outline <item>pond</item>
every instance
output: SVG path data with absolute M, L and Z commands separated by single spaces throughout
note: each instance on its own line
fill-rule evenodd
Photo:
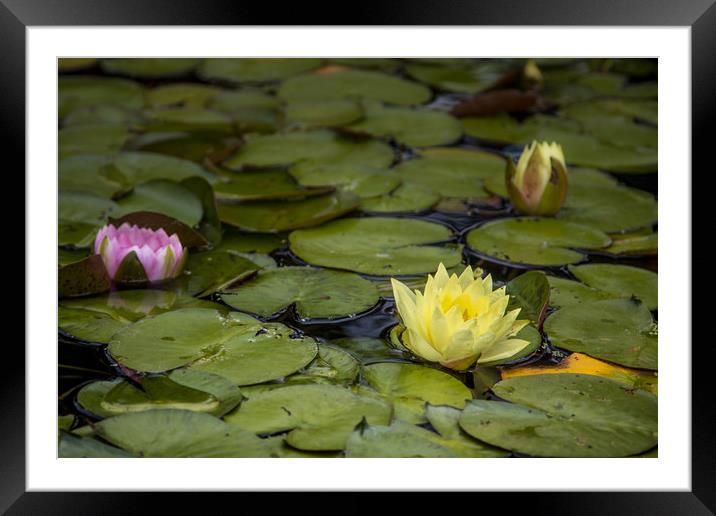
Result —
M 658 230 L 657 207 L 657 61 L 646 59 L 288 59 L 135 59 L 63 59 L 59 61 L 58 365 L 59 457 L 655 457 L 657 453 Z

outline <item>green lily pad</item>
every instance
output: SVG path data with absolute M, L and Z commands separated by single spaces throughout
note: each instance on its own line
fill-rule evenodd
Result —
M 327 100 L 323 101 L 298 101 L 289 103 L 285 108 L 285 116 L 287 123 L 296 124 L 308 127 L 334 127 L 346 125 L 359 119 L 363 116 L 363 109 L 359 103 L 351 100 Z
M 629 388 L 620 383 L 597 376 L 574 374 L 519 376 L 499 382 L 492 388 L 498 396 L 513 403 L 497 401 L 473 400 L 466 406 L 460 419 L 460 426 L 471 435 L 493 445 L 530 455 L 546 457 L 621 457 L 635 454 L 652 448 L 657 443 L 657 401 L 655 396 L 645 391 Z
M 283 79 L 317 68 L 321 65 L 322 60 L 317 58 L 215 58 L 205 60 L 198 72 L 202 78 L 210 80 L 218 80 L 233 83 L 256 82 L 265 82 Z
M 72 128 L 84 126 L 109 126 L 122 127 L 128 129 L 135 125 L 139 121 L 139 116 L 138 112 L 111 105 L 98 105 L 90 106 L 78 107 L 65 116 L 62 121 L 63 128 Z
M 634 297 L 643 301 L 650 310 L 656 310 L 658 305 L 658 275 L 651 271 L 626 265 L 606 264 L 586 264 L 578 266 L 570 266 L 569 270 L 576 278 L 589 286 L 615 295 L 619 297 Z
M 69 433 L 63 432 L 59 439 L 58 458 L 127 458 L 136 457 L 133 454 L 121 449 L 107 444 L 97 439 L 90 437 L 80 437 Z
M 393 403 L 396 417 L 402 420 L 412 423 L 423 423 L 427 421 L 424 410 L 426 403 L 438 405 L 447 405 L 462 409 L 466 401 L 472 398 L 470 391 L 462 382 L 449 374 L 436 369 L 420 365 L 395 362 L 385 362 L 366 365 L 363 369 L 363 379 L 380 394 Z
M 100 63 L 103 70 L 108 73 L 133 77 L 152 79 L 182 76 L 190 73 L 200 64 L 202 60 L 197 58 L 115 58 L 111 59 L 103 59 Z
M 105 223 L 109 216 L 119 214 L 123 211 L 118 204 L 109 199 L 85 192 L 80 192 L 60 191 L 58 197 L 58 216 L 61 222 L 74 223 L 80 224 L 79 226 L 75 226 L 73 230 L 85 235 L 91 227 L 97 228 Z M 59 245 L 63 245 L 61 241 Z
M 462 136 L 462 131 L 460 123 L 457 119 L 446 113 L 427 109 L 416 109 L 373 106 L 366 109 L 364 118 L 348 126 L 350 130 L 368 134 L 378 137 L 389 137 L 402 144 L 414 147 L 421 147 L 452 144 Z
M 144 104 L 143 87 L 137 83 L 126 79 L 85 76 L 63 76 L 58 79 L 58 116 L 62 118 L 77 108 L 89 106 L 107 105 L 129 109 L 140 109 Z
M 299 185 L 285 170 L 270 170 L 270 171 L 234 173 L 229 177 L 229 181 L 216 184 L 214 190 L 218 200 L 226 203 L 262 200 L 286 199 L 310 197 L 331 192 L 333 188 L 306 188 L 313 185 Z
M 450 406 L 442 405 L 432 405 L 428 404 L 426 408 L 426 415 L 429 422 L 445 441 L 445 445 L 457 453 L 457 457 L 505 457 L 510 454 L 507 451 L 499 449 L 482 442 L 478 441 L 465 432 L 459 425 L 459 420 L 462 414 L 462 411 Z
M 353 141 L 326 130 L 317 130 L 264 135 L 247 135 L 245 145 L 233 156 L 224 162 L 225 166 L 234 169 L 249 167 L 287 166 L 302 160 L 312 160 L 334 164 L 339 163 L 346 163 L 380 167 L 388 167 L 394 159 L 393 150 L 384 143 L 376 141 Z
M 375 197 L 394 191 L 401 183 L 401 178 L 391 170 L 382 168 L 346 163 L 341 164 L 321 163 L 306 161 L 292 166 L 289 172 L 301 185 L 308 187 L 322 187 L 334 186 L 357 195 L 362 199 Z
M 365 337 L 346 337 L 337 339 L 331 341 L 332 344 L 345 350 L 358 359 L 361 363 L 366 364 L 404 358 L 402 353 L 389 346 L 384 340 L 375 338 Z
M 254 435 L 235 426 L 229 425 L 214 416 L 185 410 L 167 409 L 124 414 L 105 419 L 96 424 L 96 430 L 99 436 L 115 445 L 141 457 L 267 457 L 271 455 L 271 446 Z
M 408 74 L 420 81 L 445 91 L 463 93 L 477 93 L 492 87 L 510 71 L 509 65 L 488 60 L 480 62 L 466 60 L 462 63 L 438 66 L 434 64 L 411 64 L 406 67 Z
M 346 441 L 356 425 L 364 419 L 370 424 L 387 424 L 391 417 L 391 408 L 388 403 L 375 399 L 357 395 L 342 387 L 324 384 L 290 385 L 254 394 L 236 410 L 224 417 L 228 423 L 258 434 L 264 434 L 288 431 L 286 442 L 293 447 L 303 450 L 339 450 L 345 447 Z
M 397 212 L 419 212 L 429 209 L 438 203 L 441 197 L 438 193 L 412 182 L 406 182 L 391 192 L 383 195 L 361 200 L 361 208 L 363 211 L 384 213 Z
M 195 132 L 218 133 L 231 133 L 233 129 L 233 119 L 225 113 L 201 108 L 183 107 L 163 107 L 143 111 L 142 124 L 146 131 L 169 132 Z
M 281 267 L 262 271 L 255 278 L 224 291 L 221 297 L 223 302 L 239 310 L 265 317 L 274 315 L 293 304 L 301 319 L 350 317 L 373 307 L 379 299 L 379 294 L 372 282 L 350 273 L 302 267 Z
M 234 153 L 240 145 L 240 140 L 234 136 L 199 132 L 191 133 L 165 133 L 149 132 L 131 141 L 131 148 L 144 152 L 167 155 L 201 164 L 221 162 L 228 156 Z
M 658 254 L 658 233 L 651 230 L 651 228 L 647 228 L 641 230 L 623 234 L 612 235 L 612 244 L 607 248 L 603 252 L 616 256 L 650 256 Z
M 122 213 L 127 213 L 151 211 L 171 217 L 191 227 L 196 225 L 201 221 L 203 214 L 203 205 L 194 193 L 180 183 L 164 179 L 155 179 L 135 186 L 131 193 L 117 201 Z
M 87 257 L 88 253 L 86 249 L 69 249 L 58 247 L 58 265 L 62 266 L 79 261 Z
M 360 362 L 349 353 L 336 347 L 326 344 L 321 344 L 319 347 L 319 353 L 312 363 L 307 366 L 304 371 L 295 374 L 289 377 L 288 381 L 293 382 L 300 382 L 306 380 L 313 381 L 317 383 L 326 382 L 348 385 L 354 382 L 360 371 Z
M 146 100 L 148 105 L 152 107 L 157 107 L 180 106 L 194 108 L 201 108 L 206 106 L 209 101 L 224 91 L 220 88 L 204 84 L 188 83 L 171 83 L 155 87 L 146 92 Z
M 191 295 L 199 297 L 206 297 L 237 281 L 245 278 L 257 272 L 260 268 L 256 263 L 245 257 L 232 252 L 214 249 L 209 251 L 189 254 L 185 266 L 183 274 L 174 281 L 173 286 Z
M 108 342 L 114 334 L 124 327 L 131 323 L 128 321 L 123 321 L 115 319 L 108 315 L 90 310 L 71 308 L 60 305 L 58 309 L 58 326 L 61 331 L 73 337 L 87 342 L 104 343 Z
M 489 222 L 469 231 L 466 239 L 468 246 L 482 255 L 492 258 L 513 263 L 528 265 L 555 266 L 579 262 L 584 258 L 584 254 L 573 249 L 597 249 L 605 247 L 610 244 L 610 238 L 599 230 L 579 224 L 546 218 L 511 218 Z
M 233 312 L 225 315 L 216 310 L 188 308 L 176 310 L 139 321 L 115 334 L 109 344 L 108 351 L 119 362 L 132 369 L 149 372 L 160 372 L 188 365 L 191 369 L 221 375 L 239 385 L 247 385 L 280 378 L 294 372 L 312 361 L 318 351 L 314 340 L 307 338 L 294 338 L 290 329 L 278 323 L 264 324 L 246 315 Z
M 273 233 L 317 225 L 335 218 L 354 210 L 359 204 L 359 198 L 348 192 L 339 192 L 292 201 L 268 201 L 245 204 L 220 204 L 218 208 L 220 219 L 225 223 L 246 231 Z
M 259 253 L 267 254 L 278 248 L 286 246 L 286 236 L 281 234 L 242 233 L 226 227 L 221 243 L 216 246 L 214 250 L 223 250 L 238 253 L 258 254 Z
M 342 219 L 314 228 L 294 231 L 289 236 L 290 248 L 301 259 L 311 264 L 349 270 L 372 275 L 407 275 L 434 272 L 442 261 L 449 268 L 461 262 L 461 246 L 448 244 L 440 247 L 425 245 L 451 239 L 452 233 L 446 226 L 418 220 L 376 217 Z
M 609 299 L 566 306 L 556 311 L 545 320 L 544 329 L 553 346 L 581 353 L 629 367 L 657 370 L 657 328 L 647 307 L 639 301 L 631 299 Z
M 545 274 L 540 271 L 529 271 L 508 282 L 506 286 L 506 291 L 510 298 L 508 306 L 506 310 L 510 311 L 516 308 L 520 308 L 519 319 L 528 319 L 537 326 L 541 324 L 545 314 L 545 310 L 549 303 L 550 291 L 550 285 Z
M 276 110 L 280 108 L 282 102 L 277 98 L 259 89 L 243 88 L 238 90 L 224 90 L 218 95 L 212 98 L 208 103 L 207 107 L 217 110 L 229 113 L 234 113 L 248 109 L 259 109 Z
M 617 297 L 608 293 L 588 286 L 579 282 L 567 279 L 551 276 L 547 276 L 550 286 L 550 306 L 557 308 L 593 301 L 597 301 Z
M 123 126 L 106 124 L 92 125 L 88 124 L 63 128 L 58 132 L 58 155 L 59 159 L 75 155 L 88 154 L 111 154 L 120 150 L 129 136 L 127 129 Z
M 393 76 L 379 72 L 360 70 L 350 70 L 333 73 L 301 75 L 288 79 L 281 84 L 278 91 L 278 96 L 288 101 L 331 100 L 345 99 L 372 100 L 401 105 L 408 105 L 421 104 L 429 100 L 431 96 L 430 90 L 425 86 Z
M 58 71 L 61 72 L 77 71 L 82 69 L 94 67 L 97 64 L 98 60 L 97 58 L 58 58 Z

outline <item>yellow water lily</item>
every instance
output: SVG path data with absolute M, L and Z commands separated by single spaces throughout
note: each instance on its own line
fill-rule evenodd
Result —
M 506 178 L 506 185 L 512 205 L 520 213 L 530 215 L 541 215 L 545 216 L 554 215 L 560 210 L 566 198 L 568 182 L 564 154 L 561 146 L 556 143 L 539 142 L 535 141 L 525 147 L 516 165 L 508 159 Z
M 468 266 L 459 277 L 455 273 L 450 276 L 441 262 L 435 276 L 429 275 L 423 292 L 417 289 L 412 291 L 403 283 L 395 279 L 391 280 L 396 305 L 405 328 L 400 337 L 402 344 L 414 354 L 429 361 L 437 362 L 446 367 L 458 370 L 466 369 L 477 360 L 482 362 L 498 360 L 511 357 L 530 344 L 527 340 L 511 338 L 529 323 L 525 320 L 517 320 L 520 308 L 505 313 L 509 300 L 505 287 L 494 290 L 491 276 L 481 277 L 482 270 Z

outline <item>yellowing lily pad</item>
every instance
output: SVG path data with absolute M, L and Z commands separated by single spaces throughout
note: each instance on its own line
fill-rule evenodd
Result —
M 449 229 L 441 225 L 418 220 L 391 218 L 372 217 L 370 218 L 350 218 L 338 220 L 316 228 L 294 231 L 289 236 L 291 250 L 300 258 L 311 264 L 322 266 L 351 270 L 364 274 L 377 275 L 407 275 L 434 272 L 442 261 L 447 268 L 456 265 L 461 261 L 461 246 L 448 244 L 439 247 L 432 244 L 450 239 L 453 235 Z
M 589 226 L 548 218 L 511 218 L 488 222 L 470 231 L 467 235 L 466 240 L 469 247 L 487 258 L 524 265 L 539 266 L 557 266 L 581 261 L 585 255 L 578 250 L 600 249 L 608 246 L 611 241 L 606 234 Z
M 290 305 L 294 305 L 298 316 L 305 319 L 320 318 L 333 318 L 353 316 L 374 306 L 379 298 L 377 289 L 372 282 L 350 273 L 301 267 L 281 267 L 262 271 L 255 278 L 224 291 L 221 297 L 224 302 L 237 309 L 264 317 L 275 315 Z

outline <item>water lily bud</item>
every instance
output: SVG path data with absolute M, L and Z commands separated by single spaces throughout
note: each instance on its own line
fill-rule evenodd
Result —
M 523 85 L 525 89 L 536 89 L 540 88 L 543 82 L 543 76 L 539 68 L 533 59 L 528 59 L 522 71 Z
M 567 172 L 564 156 L 561 146 L 556 143 L 539 142 L 535 141 L 524 149 L 516 166 L 512 160 L 508 160 L 506 179 L 506 184 L 513 207 L 522 214 L 548 216 L 555 215 L 561 208 L 566 198 L 568 185 Z
M 118 271 L 131 260 L 138 260 L 149 282 L 156 282 L 166 279 L 176 277 L 182 270 L 187 254 L 176 234 L 168 236 L 164 229 L 155 230 L 125 223 L 117 228 L 111 224 L 104 226 L 98 233 L 95 240 L 94 251 L 101 256 L 110 277 L 116 279 Z
M 528 320 L 517 320 L 520 308 L 505 313 L 509 300 L 504 287 L 493 290 L 491 275 L 481 279 L 480 272 L 468 266 L 459 277 L 455 274 L 449 276 L 442 262 L 435 276 L 429 275 L 423 293 L 418 290 L 412 291 L 400 281 L 391 278 L 392 286 L 397 308 L 405 329 L 400 336 L 401 343 L 415 355 L 455 370 L 467 369 L 483 354 L 495 346 L 502 350 L 509 350 L 508 355 L 516 354 L 530 344 L 527 340 L 511 338 L 527 324 Z

